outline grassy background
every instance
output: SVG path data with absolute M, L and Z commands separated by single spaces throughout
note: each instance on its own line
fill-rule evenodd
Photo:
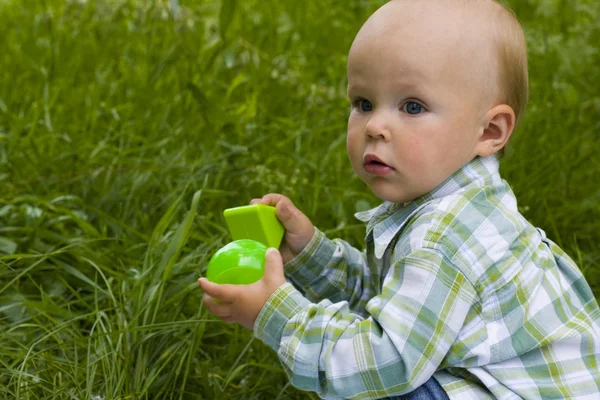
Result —
M 317 398 L 290 388 L 274 354 L 242 328 L 223 324 L 202 311 L 196 281 L 212 253 L 229 241 L 221 211 L 271 191 L 286 193 L 325 232 L 362 246 L 364 230 L 352 213 L 379 203 L 352 172 L 345 153 L 345 126 L 349 108 L 345 93 L 346 52 L 361 23 L 384 1 L 353 0 L 339 1 L 180 0 L 180 8 L 172 9 L 168 1 L 136 0 L 123 1 L 0 0 L 0 299 L 0 398 L 39 399 L 264 398 Z M 600 117 L 600 24 L 600 3 L 596 0 L 516 0 L 510 1 L 525 26 L 530 52 L 531 100 L 526 119 L 515 135 L 501 168 L 516 193 L 521 211 L 578 262 L 596 293 L 600 297 Z

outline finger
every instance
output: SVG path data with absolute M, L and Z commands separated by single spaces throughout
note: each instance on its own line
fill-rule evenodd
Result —
M 286 231 L 294 235 L 308 236 L 309 240 L 314 232 L 313 225 L 309 218 L 298 209 L 289 199 L 286 198 L 279 201 L 276 206 L 276 213 L 277 217 L 283 225 Z
M 291 221 L 294 217 L 299 215 L 304 216 L 293 204 L 291 200 L 285 196 L 281 194 L 271 193 L 264 196 L 260 199 L 260 203 L 270 205 L 276 207 L 276 214 L 279 220 L 285 225 Z M 286 225 L 286 229 L 289 230 L 287 226 Z
M 266 195 L 261 199 L 259 199 L 259 203 L 274 206 L 276 209 L 276 214 L 279 220 L 283 223 L 287 231 L 291 228 L 286 225 L 290 224 L 294 224 L 294 219 L 304 217 L 304 219 L 308 220 L 301 211 L 296 208 L 291 200 L 287 197 L 281 194 L 271 193 Z
M 273 283 L 278 286 L 285 283 L 284 270 L 282 257 L 280 253 L 277 249 L 273 248 L 268 248 L 266 254 L 264 274 L 263 280 L 269 283 Z
M 275 248 L 272 247 L 267 249 L 265 260 L 265 276 L 268 274 L 279 273 L 283 274 L 283 264 L 282 257 L 279 251 Z
M 211 297 L 207 294 L 204 294 L 203 299 L 203 304 L 206 309 L 212 314 L 219 317 L 230 317 L 232 314 L 231 303 L 224 303 L 216 301 Z
M 291 203 L 291 200 L 285 196 L 281 194 L 275 193 L 271 193 L 264 195 L 259 201 L 260 204 L 264 204 L 274 206 L 276 206 L 279 202 L 286 201 Z
M 217 284 L 209 281 L 205 278 L 199 278 L 198 283 L 201 289 L 207 294 L 212 297 L 225 302 L 234 302 L 237 296 L 238 289 L 236 285 L 222 284 Z
M 250 205 L 253 205 L 259 203 L 261 200 L 261 198 L 254 198 L 250 201 Z

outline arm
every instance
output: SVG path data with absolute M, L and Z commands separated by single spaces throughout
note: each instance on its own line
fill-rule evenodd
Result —
M 478 303 L 478 297 L 474 288 L 461 273 L 435 250 L 419 249 L 396 262 L 386 277 L 382 293 L 369 301 L 366 307 L 369 317 L 363 318 L 350 312 L 347 302 L 332 303 L 326 299 L 317 304 L 310 302 L 289 284 L 285 284 L 275 291 L 260 312 L 254 324 L 254 334 L 276 351 L 293 384 L 302 389 L 316 392 L 324 398 L 377 398 L 410 392 L 430 378 L 443 361 L 460 330 L 470 309 Z
M 330 240 L 322 232 L 315 228 L 315 233 L 308 245 L 293 259 L 285 265 L 285 275 L 311 302 L 318 302 L 326 298 L 333 303 L 344 301 L 348 302 L 349 310 L 364 316 L 367 302 L 377 294 L 377 288 L 381 287 L 379 274 L 369 268 L 364 251 L 357 250 L 344 241 L 339 239 Z
M 329 299 L 334 302 L 341 301 L 348 301 L 350 309 L 363 315 L 365 307 L 367 301 L 376 294 L 375 289 L 381 287 L 379 274 L 369 270 L 364 253 L 351 247 L 348 243 L 340 240 L 333 241 L 326 238 L 324 234 L 314 227 L 311 221 L 285 196 L 272 193 L 251 201 L 251 204 L 264 204 L 276 207 L 276 215 L 285 228 L 285 234 L 280 247 L 280 251 L 285 264 L 285 274 L 295 287 L 313 301 L 317 302 L 324 299 Z

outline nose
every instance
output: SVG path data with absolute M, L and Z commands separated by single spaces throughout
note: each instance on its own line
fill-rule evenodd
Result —
M 390 118 L 386 118 L 385 112 L 381 111 L 374 111 L 370 116 L 365 126 L 364 131 L 366 135 L 374 139 L 382 139 L 386 141 L 390 140 L 391 136 L 391 132 L 389 124 Z

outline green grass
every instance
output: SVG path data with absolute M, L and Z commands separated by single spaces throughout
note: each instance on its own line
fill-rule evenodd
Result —
M 356 210 L 379 203 L 352 172 L 345 153 L 345 125 L 349 107 L 345 95 L 346 52 L 361 23 L 384 1 L 232 1 L 182 0 L 177 19 L 171 14 L 168 1 L 137 0 L 121 1 L 0 0 L 0 291 L 0 398 L 37 399 L 142 399 L 317 398 L 291 388 L 274 354 L 242 327 L 223 324 L 200 308 L 201 295 L 195 283 L 213 252 L 229 241 L 221 211 L 271 191 L 287 193 L 324 232 L 362 246 L 364 227 L 351 216 Z M 518 195 L 520 210 L 578 261 L 596 295 L 600 297 L 600 121 L 600 53 L 600 4 L 595 0 L 513 0 L 514 8 L 526 27 L 530 51 L 531 100 L 528 112 L 502 163 L 502 172 Z

